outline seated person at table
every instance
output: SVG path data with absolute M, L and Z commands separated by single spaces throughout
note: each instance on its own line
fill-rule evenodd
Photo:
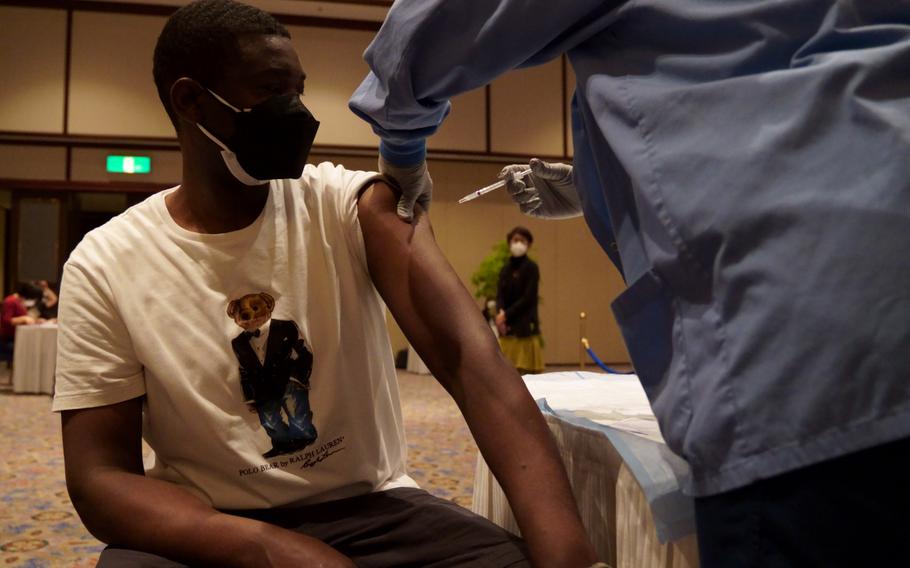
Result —
M 595 561 L 548 428 L 516 371 L 501 356 L 493 336 L 437 247 L 425 214 L 409 224 L 396 217 L 397 194 L 374 173 L 350 171 L 330 164 L 304 165 L 318 124 L 300 100 L 305 76 L 286 29 L 263 11 L 227 0 L 203 0 L 178 9 L 165 25 L 155 49 L 154 77 L 164 106 L 175 125 L 183 157 L 183 184 L 147 199 L 86 236 L 66 264 L 61 287 L 59 349 L 55 410 L 61 411 L 67 483 L 73 503 L 90 532 L 108 544 L 98 565 L 313 566 L 526 566 L 528 555 L 540 567 L 586 567 Z M 526 539 L 526 545 L 480 517 L 420 490 L 406 472 L 405 444 L 396 379 L 384 315 L 383 298 L 420 355 L 460 407 L 482 453 L 503 486 Z M 155 452 L 143 465 L 142 437 Z
M 42 296 L 41 290 L 33 284 L 27 282 L 19 284 L 16 291 L 5 298 L 2 305 L 2 316 L 0 316 L 0 339 L 4 353 L 11 352 L 17 326 L 39 323 L 41 320 L 29 314 L 29 309 L 34 308 Z
M 58 296 L 47 280 L 39 280 L 34 284 L 42 290 L 42 296 L 37 305 L 39 317 L 45 320 L 55 320 L 57 316 L 58 306 Z

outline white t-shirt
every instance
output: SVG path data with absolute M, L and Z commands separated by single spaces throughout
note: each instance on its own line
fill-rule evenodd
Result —
M 356 206 L 359 191 L 378 176 L 325 163 L 306 167 L 300 180 L 273 181 L 264 211 L 251 226 L 226 234 L 197 234 L 177 226 L 166 207 L 165 197 L 172 189 L 153 196 L 88 234 L 65 264 L 60 305 L 55 411 L 110 405 L 144 395 L 143 436 L 155 453 L 154 463 L 146 465 L 148 475 L 179 484 L 219 509 L 264 508 L 318 502 L 401 486 L 415 486 L 405 469 L 406 448 L 396 379 L 383 304 L 369 277 Z M 267 336 L 290 333 L 314 355 L 307 396 L 316 439 L 304 449 L 263 458 L 274 447 L 262 414 L 241 383 L 240 356 L 231 343 L 248 340 L 259 361 L 268 360 L 262 338 L 241 338 L 240 313 L 228 314 L 231 302 L 251 294 L 268 294 L 274 301 L 269 324 L 260 328 Z M 272 393 L 272 413 L 288 424 L 296 400 Z M 268 380 L 285 380 L 296 363 L 287 357 Z M 307 380 L 295 373 L 296 397 Z

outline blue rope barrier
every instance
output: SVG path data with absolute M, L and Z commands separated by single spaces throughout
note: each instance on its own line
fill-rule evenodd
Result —
M 625 372 L 616 370 L 611 368 L 604 363 L 593 351 L 590 347 L 589 343 L 586 338 L 582 339 L 583 346 L 586 351 L 593 361 L 602 369 L 607 373 L 616 374 L 634 374 L 634 372 Z

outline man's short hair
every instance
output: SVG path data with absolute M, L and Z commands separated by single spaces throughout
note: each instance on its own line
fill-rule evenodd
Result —
M 275 35 L 289 38 L 290 34 L 285 27 L 269 14 L 255 7 L 229 0 L 198 0 L 178 9 L 167 21 L 157 41 L 154 53 L 153 76 L 159 96 L 174 126 L 179 130 L 179 119 L 171 106 L 169 93 L 173 84 L 181 77 L 190 77 L 207 86 L 214 84 L 224 75 L 226 63 L 236 58 L 237 38 L 244 35 Z
M 527 240 L 528 244 L 533 244 L 533 236 L 529 229 L 523 226 L 517 226 L 508 232 L 506 239 L 506 243 L 510 243 L 512 239 L 515 235 L 521 235 Z

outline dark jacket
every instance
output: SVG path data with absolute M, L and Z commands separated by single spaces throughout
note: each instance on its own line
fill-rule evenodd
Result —
M 232 348 L 240 364 L 241 385 L 246 402 L 260 402 L 282 398 L 289 381 L 293 380 L 308 389 L 313 360 L 313 356 L 300 337 L 298 327 L 293 321 L 272 319 L 268 337 L 264 364 L 260 363 L 256 354 L 250 343 L 250 334 L 243 332 L 232 340 Z M 297 358 L 291 357 L 296 352 Z
M 498 285 L 497 302 L 499 308 L 505 311 L 508 330 L 507 335 L 521 337 L 528 337 L 540 333 L 538 311 L 539 268 L 535 262 L 525 256 L 518 257 L 510 257 L 500 273 Z

